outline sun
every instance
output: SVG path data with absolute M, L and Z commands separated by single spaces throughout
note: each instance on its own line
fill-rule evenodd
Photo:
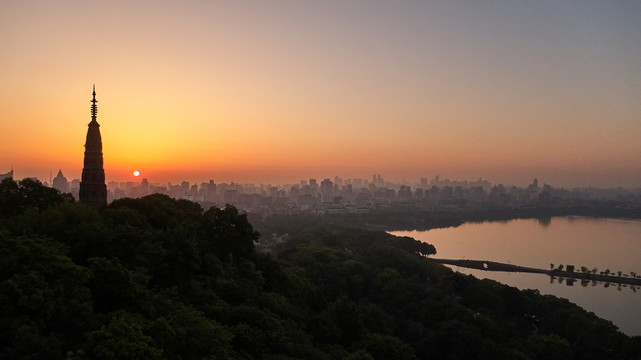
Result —
M 137 170 L 136 169 L 133 173 L 134 176 L 138 177 L 140 174 L 141 173 Z

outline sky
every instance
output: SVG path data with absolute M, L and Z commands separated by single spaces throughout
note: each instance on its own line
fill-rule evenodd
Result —
M 307 178 L 363 177 L 380 174 L 389 181 L 418 181 L 421 177 L 464 180 L 487 179 L 492 182 L 525 186 L 534 178 L 557 187 L 641 187 L 641 2 L 636 0 L 448 1 L 308 1 L 302 0 L 280 1 L 23 1 L 5 0 L 0 5 L 0 174 L 13 168 L 17 179 L 34 175 L 44 181 L 61 170 L 68 179 L 80 178 L 92 87 L 95 83 L 107 181 L 139 181 L 132 174 L 135 169 L 152 183 L 214 180 L 218 182 L 294 183 Z

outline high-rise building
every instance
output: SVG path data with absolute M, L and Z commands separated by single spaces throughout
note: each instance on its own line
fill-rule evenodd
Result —
M 103 159 L 101 135 L 97 119 L 97 111 L 95 85 L 93 86 L 93 96 L 91 110 L 92 119 L 88 126 L 86 138 L 84 158 L 84 164 L 79 192 L 79 200 L 97 209 L 107 205 L 107 190 L 105 182 L 105 175 L 103 167 Z
M 212 202 L 216 200 L 217 190 L 217 184 L 214 183 L 214 180 L 210 180 L 207 189 L 206 195 L 206 199 L 208 202 Z
M 60 169 L 57 175 L 52 181 L 52 187 L 58 190 L 63 193 L 68 193 L 69 191 L 69 183 L 67 179 L 63 175 L 61 170 Z
M 309 183 L 310 191 L 313 196 L 317 196 L 316 195 L 318 191 L 318 184 L 316 179 L 309 179 Z
M 325 202 L 330 202 L 332 198 L 333 194 L 333 183 L 332 181 L 328 179 L 324 179 L 321 183 L 320 185 L 322 197 L 322 201 Z
M 140 186 L 140 197 L 149 195 L 149 183 L 147 179 L 145 178 L 142 179 Z

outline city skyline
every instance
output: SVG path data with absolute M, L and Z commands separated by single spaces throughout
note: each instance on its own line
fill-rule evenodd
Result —
M 81 178 L 83 137 L 87 120 L 87 89 L 95 82 L 100 93 L 104 164 L 107 181 L 197 182 L 290 183 L 303 179 L 331 177 L 366 178 L 379 173 L 394 182 L 440 177 L 461 180 L 489 179 L 492 183 L 527 185 L 534 178 L 557 187 L 641 187 L 641 109 L 639 105 L 641 82 L 641 3 L 606 4 L 596 1 L 512 4 L 499 1 L 450 3 L 407 2 L 396 4 L 376 1 L 341 3 L 258 2 L 161 4 L 149 2 L 131 3 L 68 2 L 62 5 L 37 0 L 29 3 L 7 2 L 0 4 L 0 28 L 6 55 L 0 61 L 0 71 L 5 85 L 0 91 L 0 132 L 5 134 L 0 145 L 0 174 L 13 168 L 16 179 L 33 176 L 45 179 L 61 170 L 68 179 Z
M 495 209 L 540 209 L 573 208 L 577 211 L 615 211 L 614 209 L 638 209 L 641 202 L 641 189 L 601 189 L 595 188 L 569 189 L 557 188 L 534 179 L 526 187 L 508 186 L 501 184 L 493 184 L 486 180 L 458 181 L 436 177 L 432 179 L 421 178 L 419 183 L 407 184 L 388 181 L 380 174 L 375 174 L 369 179 L 343 179 L 339 177 L 301 180 L 297 183 L 284 185 L 264 184 L 216 183 L 213 179 L 199 184 L 186 181 L 174 184 L 161 184 L 150 182 L 145 178 L 138 182 L 120 182 L 110 181 L 106 186 L 106 201 L 110 203 L 125 198 L 143 198 L 151 195 L 155 199 L 159 199 L 156 195 L 196 202 L 205 208 L 213 206 L 232 205 L 244 212 L 259 214 L 264 217 L 274 214 L 366 214 L 372 211 L 383 211 L 391 209 L 415 209 L 451 211 L 455 209 L 482 210 Z M 62 192 L 68 192 L 79 201 L 91 204 L 93 199 L 82 199 L 82 184 L 77 178 L 69 182 L 60 171 L 53 181 L 53 187 Z
M 309 171 L 307 176 L 288 176 L 280 174 L 271 174 L 263 178 L 256 176 L 242 176 L 238 178 L 228 175 L 218 177 L 205 171 L 187 171 L 183 174 L 179 171 L 155 171 L 145 172 L 133 169 L 129 175 L 125 170 L 115 176 L 110 176 L 108 167 L 105 171 L 106 183 L 112 182 L 123 183 L 130 182 L 139 183 L 145 179 L 150 183 L 163 185 L 176 184 L 186 181 L 192 184 L 198 184 L 214 180 L 218 183 L 227 183 L 282 186 L 295 184 L 312 179 L 318 180 L 339 178 L 344 179 L 361 179 L 370 181 L 371 174 L 341 175 Z M 590 188 L 611 189 L 615 188 L 640 189 L 641 185 L 632 184 L 628 186 L 613 184 L 603 184 L 587 182 L 574 183 L 570 182 L 553 182 L 534 174 L 530 176 L 526 175 L 515 177 L 501 177 L 508 181 L 502 181 L 481 175 L 473 178 L 469 178 L 444 176 L 437 172 L 417 172 L 417 175 L 407 176 L 400 175 L 387 177 L 383 172 L 387 182 L 397 184 L 419 184 L 421 179 L 426 178 L 431 180 L 437 177 L 454 182 L 472 182 L 482 179 L 496 185 L 524 187 L 531 183 L 534 179 L 538 179 L 543 184 L 551 185 L 555 187 L 568 189 L 579 188 Z M 46 171 L 44 166 L 35 171 L 10 165 L 8 169 L 0 169 L 7 174 L 12 171 L 14 180 L 20 180 L 26 178 L 36 179 L 49 185 L 56 176 L 60 172 L 71 181 L 81 179 L 82 166 L 77 169 L 52 168 Z M 151 174 L 160 176 L 154 178 Z M 139 176 L 132 173 L 138 172 Z

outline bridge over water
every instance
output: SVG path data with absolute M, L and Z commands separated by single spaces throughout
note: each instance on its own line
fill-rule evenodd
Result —
M 619 276 L 587 273 L 566 271 L 554 269 L 552 270 L 547 270 L 497 262 L 490 261 L 461 259 L 457 260 L 453 259 L 445 259 L 429 258 L 432 260 L 444 264 L 480 270 L 489 271 L 532 273 L 545 274 L 554 277 L 611 283 L 625 284 L 641 286 L 641 278 L 635 278 Z

